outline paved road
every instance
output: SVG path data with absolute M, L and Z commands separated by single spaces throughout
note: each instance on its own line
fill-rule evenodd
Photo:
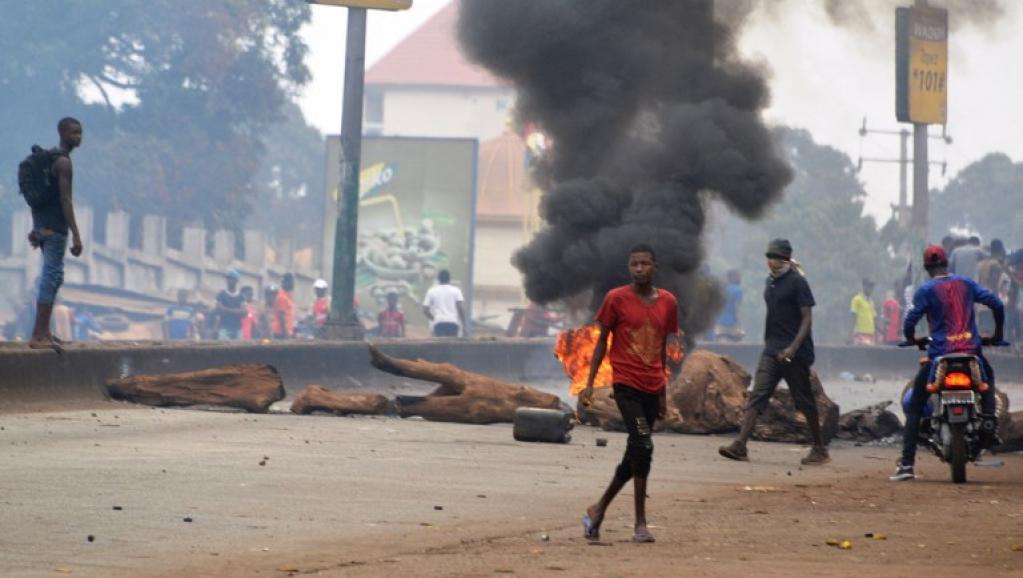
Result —
M 514 527 L 537 533 L 575 525 L 576 515 L 601 491 L 622 451 L 624 435 L 581 428 L 570 445 L 526 444 L 513 442 L 510 426 L 469 426 L 387 418 L 342 418 L 146 409 L 107 404 L 102 409 L 0 416 L 0 576 L 14 578 L 59 575 L 110 577 L 174 576 L 189 566 L 188 575 L 281 575 L 278 562 L 290 552 L 314 549 L 320 544 L 364 543 L 378 535 L 378 544 L 442 535 L 453 537 Z M 753 444 L 754 465 L 727 463 L 714 455 L 721 438 L 659 435 L 651 485 L 652 507 L 679 496 L 741 490 L 743 485 L 809 483 L 889 468 L 894 450 L 845 446 L 835 449 L 835 463 L 818 470 L 802 470 L 797 466 L 804 448 L 780 444 Z M 267 572 L 229 574 L 233 560 L 257 566 L 265 558 Z M 627 525 L 627 498 L 617 506 L 616 524 Z M 608 448 L 595 447 L 594 437 L 610 438 Z M 1023 459 L 1009 465 L 1023 471 Z M 205 574 L 193 568 L 217 568 Z

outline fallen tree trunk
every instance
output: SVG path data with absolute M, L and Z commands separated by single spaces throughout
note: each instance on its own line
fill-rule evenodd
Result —
M 681 374 L 667 386 L 667 419 L 657 420 L 654 430 L 693 434 L 730 433 L 739 429 L 748 396 L 747 388 L 751 380 L 750 374 L 728 357 L 704 350 L 692 352 L 684 363 Z M 755 440 L 804 443 L 809 442 L 809 431 L 804 417 L 795 409 L 787 389 L 779 388 L 758 420 L 753 433 Z M 608 430 L 624 431 L 624 426 L 610 388 L 596 389 L 592 406 L 586 407 L 578 404 L 577 413 L 584 424 L 595 425 Z M 830 440 L 838 430 L 839 409 L 837 405 L 826 395 L 816 374 L 812 372 L 811 377 L 825 440 Z
M 388 356 L 372 345 L 369 348 L 372 365 L 379 370 L 400 376 L 438 383 L 438 387 L 430 394 L 421 398 L 399 398 L 396 403 L 400 417 L 420 416 L 431 421 L 482 424 L 504 422 L 513 423 L 515 410 L 521 407 L 556 409 L 561 405 L 559 397 L 532 388 L 503 382 L 483 375 L 462 370 L 451 364 L 430 362 L 421 359 L 413 361 Z
M 681 374 L 667 385 L 667 414 L 665 419 L 659 419 L 655 425 L 655 431 L 669 431 L 677 433 L 698 434 L 727 433 L 738 430 L 743 411 L 750 375 L 730 358 L 705 350 L 699 350 L 691 353 L 684 362 Z M 582 423 L 597 426 L 607 430 L 624 431 L 624 425 L 610 388 L 595 389 L 592 406 L 586 407 L 578 404 L 577 413 Z
M 284 398 L 285 392 L 281 377 L 273 366 L 262 364 L 238 364 L 191 372 L 150 375 L 136 375 L 109 382 L 107 388 L 111 398 L 149 405 L 165 407 L 169 406 L 212 405 L 235 407 L 256 413 L 266 413 L 271 404 Z
M 310 414 L 317 411 L 329 413 L 336 415 L 380 415 L 391 413 L 391 406 L 386 397 L 380 394 L 360 392 L 333 391 L 317 385 L 310 385 L 301 391 L 296 397 L 291 406 L 291 412 L 302 415 Z

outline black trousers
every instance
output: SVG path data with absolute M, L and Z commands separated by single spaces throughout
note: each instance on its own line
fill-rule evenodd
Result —
M 787 363 L 779 362 L 774 356 L 765 353 L 761 357 L 754 379 L 754 385 L 746 409 L 753 409 L 759 414 L 765 410 L 781 379 L 786 381 L 794 404 L 797 410 L 806 415 L 816 415 L 817 410 L 810 377 L 810 365 L 803 360 L 795 359 Z
M 627 481 L 633 477 L 647 478 L 650 472 L 653 452 L 652 430 L 659 411 L 660 396 L 642 391 L 624 384 L 613 384 L 614 396 L 628 434 L 627 447 L 621 463 L 616 467 L 615 476 L 620 481 Z
M 449 322 L 439 322 L 434 325 L 433 331 L 433 335 L 437 337 L 458 337 L 459 328 L 458 324 Z

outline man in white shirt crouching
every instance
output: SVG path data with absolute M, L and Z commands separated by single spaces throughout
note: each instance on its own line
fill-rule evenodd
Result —
M 427 292 L 423 302 L 423 309 L 425 316 L 431 321 L 431 331 L 434 337 L 458 337 L 460 328 L 466 328 L 465 314 L 463 307 L 464 298 L 460 289 L 450 284 L 450 272 L 446 270 L 440 270 L 437 278 L 438 284 L 434 286 Z

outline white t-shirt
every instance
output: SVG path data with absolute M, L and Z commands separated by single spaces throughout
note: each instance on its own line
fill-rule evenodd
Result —
M 464 301 L 463 295 L 460 289 L 450 284 L 440 284 L 432 287 L 427 293 L 422 303 L 425 307 L 429 308 L 434 317 L 431 323 L 431 328 L 438 323 L 454 323 L 460 325 L 457 304 Z

